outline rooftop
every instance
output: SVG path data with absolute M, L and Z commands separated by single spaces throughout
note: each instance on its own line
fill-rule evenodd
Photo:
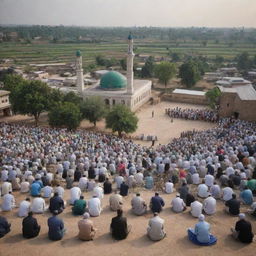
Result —
M 8 91 L 4 90 L 0 90 L 0 96 L 2 96 L 9 95 L 11 93 Z
M 182 89 L 176 89 L 171 93 L 178 94 L 184 94 L 191 95 L 204 96 L 205 94 L 205 92 L 201 91 L 190 90 Z
M 250 85 L 240 86 L 239 86 L 232 88 L 227 88 L 222 86 L 218 86 L 221 92 L 228 93 L 237 93 L 240 99 L 243 100 L 256 100 L 256 91 L 251 84 Z

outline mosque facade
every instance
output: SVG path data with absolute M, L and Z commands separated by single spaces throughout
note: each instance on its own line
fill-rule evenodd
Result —
M 106 105 L 110 107 L 118 104 L 122 104 L 127 106 L 133 111 L 135 111 L 148 101 L 151 97 L 151 91 L 152 81 L 148 80 L 142 80 L 134 79 L 133 64 L 134 57 L 135 55 L 133 51 L 133 39 L 131 35 L 129 35 L 128 39 L 127 68 L 126 77 L 120 73 L 116 71 L 110 71 L 105 74 L 101 77 L 100 81 L 95 84 L 91 86 L 85 86 L 84 84 L 82 64 L 82 56 L 80 51 L 77 51 L 76 56 L 76 73 L 77 75 L 76 86 L 79 93 L 84 99 L 88 98 L 92 96 L 98 96 L 102 98 Z

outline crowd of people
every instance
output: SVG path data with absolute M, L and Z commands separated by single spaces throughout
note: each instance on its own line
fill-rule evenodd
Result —
M 219 119 L 218 114 L 216 111 L 204 109 L 187 108 L 183 108 L 178 107 L 171 109 L 169 108 L 165 110 L 165 112 L 169 117 L 174 118 L 180 118 L 188 120 L 198 120 L 210 122 L 217 122 Z
M 79 233 L 79 238 L 84 241 L 95 239 L 97 232 L 94 222 L 90 217 L 100 216 L 102 212 L 102 202 L 104 195 L 109 194 L 109 205 L 110 209 L 117 212 L 117 216 L 113 218 L 110 224 L 111 233 L 114 239 L 121 240 L 127 237 L 132 228 L 123 211 L 124 199 L 135 187 L 137 192 L 131 202 L 132 213 L 138 216 L 146 214 L 150 210 L 153 215 L 148 224 L 147 233 L 150 240 L 157 241 L 164 239 L 168 231 L 164 225 L 164 220 L 161 216 L 161 211 L 166 205 L 161 193 L 170 194 L 176 192 L 176 196 L 171 203 L 171 209 L 176 213 L 180 213 L 186 210 L 190 211 L 191 215 L 199 220 L 194 228 L 184 227 L 188 233 L 188 238 L 196 244 L 209 245 L 216 243 L 217 237 L 210 232 L 210 224 L 205 221 L 205 216 L 214 216 L 217 208 L 217 200 L 223 202 L 223 209 L 229 214 L 240 218 L 231 230 L 233 237 L 244 243 L 251 243 L 253 239 L 252 226 L 248 216 L 256 217 L 256 125 L 245 121 L 226 119 L 220 119 L 216 128 L 203 131 L 196 131 L 189 137 L 185 136 L 175 139 L 169 144 L 150 148 L 135 144 L 131 141 L 122 139 L 115 136 L 89 132 L 81 130 L 73 132 L 62 129 L 56 129 L 0 123 L 1 210 L 6 212 L 11 211 L 18 207 L 18 216 L 23 218 L 22 223 L 22 233 L 25 238 L 36 237 L 41 231 L 35 215 L 49 211 L 53 214 L 48 220 L 48 237 L 52 240 L 61 240 L 66 232 L 65 223 L 61 217 L 61 213 L 67 210 L 67 205 L 72 205 L 72 214 L 82 216 L 78 223 Z M 0 216 L 0 238 L 11 231 L 11 225 L 5 217 Z M 148 203 L 143 198 L 143 190 L 157 190 L 163 190 L 154 194 Z M 24 196 L 24 200 L 17 205 L 15 196 L 18 192 Z M 91 197 L 88 201 L 84 199 L 84 193 L 90 193 Z M 241 205 L 247 206 L 248 210 L 241 212 Z M 64 193 L 69 193 L 69 200 L 64 200 Z

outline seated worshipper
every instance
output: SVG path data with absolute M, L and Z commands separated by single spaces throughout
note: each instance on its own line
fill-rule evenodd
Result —
M 117 210 L 117 216 L 112 218 L 110 229 L 111 231 L 112 237 L 117 240 L 121 240 L 125 239 L 128 235 L 131 229 L 131 228 L 130 224 L 128 227 L 127 222 L 127 221 L 126 217 L 123 217 L 123 211 L 121 210 Z
M 29 238 L 33 238 L 37 236 L 39 236 L 38 235 L 40 231 L 40 225 L 38 225 L 36 218 L 33 217 L 33 212 L 30 211 L 28 214 L 28 216 L 23 219 L 22 224 L 22 229 L 23 237 L 29 239 Z
M 41 191 L 41 185 L 36 181 L 35 181 L 31 184 L 30 191 L 31 196 L 36 197 L 39 195 L 40 195 Z
M 192 202 L 190 206 L 191 207 L 191 211 L 190 212 L 192 216 L 197 218 L 202 214 L 203 204 L 196 200 L 197 201 Z
M 53 216 L 48 218 L 48 229 L 49 227 L 48 233 L 48 237 L 49 239 L 54 241 L 61 240 L 63 237 L 65 233 L 64 223 L 63 220 L 57 217 L 58 213 L 58 211 L 54 211 Z
M 115 177 L 115 181 L 117 186 L 117 189 L 120 189 L 120 187 L 124 180 L 124 177 L 120 175 Z
M 57 184 L 56 189 L 55 187 L 55 192 L 59 194 L 57 195 L 63 199 L 64 197 L 64 195 L 65 191 L 63 187 L 62 188 L 60 184 Z
M 86 191 L 87 187 L 88 180 L 86 176 L 87 175 L 83 175 L 79 180 L 78 186 L 81 190 L 82 191 Z
M 75 201 L 79 199 L 82 193 L 80 188 L 78 187 L 72 187 L 70 190 L 70 195 L 71 199 L 70 200 L 70 204 L 73 205 Z
M 154 214 L 155 211 L 156 212 L 160 213 L 165 204 L 164 200 L 158 195 L 160 194 L 156 192 L 154 197 L 151 198 L 150 204 L 150 208 Z
M 205 217 L 202 213 L 198 218 L 199 220 L 200 221 L 196 224 L 194 229 L 190 228 L 188 230 L 188 236 L 189 240 L 198 245 L 206 245 L 206 246 L 215 244 L 217 242 L 217 238 L 210 234 L 210 224 L 205 221 Z
M 124 181 L 123 182 L 120 187 L 120 195 L 125 196 L 127 196 L 128 195 L 129 187 Z
M 205 199 L 203 203 L 203 208 L 204 212 L 208 215 L 213 215 L 216 211 L 216 199 L 215 199 L 209 194 L 208 198 Z
M 80 196 L 80 199 L 75 201 L 74 204 L 73 208 L 72 206 L 72 211 L 73 215 L 83 215 L 85 213 L 86 207 L 86 201 L 84 200 L 84 196 Z
M 247 205 L 251 205 L 253 202 L 253 194 L 251 190 L 246 186 L 242 192 L 240 193 L 240 197 L 243 203 Z
M 87 191 L 93 191 L 94 187 L 96 186 L 96 182 L 94 180 L 90 180 L 89 178 L 87 185 Z
M 200 178 L 198 173 L 196 171 L 193 175 L 192 173 L 192 183 L 196 185 L 198 185 L 200 182 Z
M 176 198 L 173 199 L 171 203 L 171 207 L 174 212 L 179 213 L 186 210 L 186 206 L 183 200 L 183 199 L 180 198 L 180 194 L 178 193 L 177 192 Z
M 71 189 L 73 185 L 74 180 L 71 175 L 68 175 L 66 179 L 66 189 Z
M 51 197 L 53 192 L 53 188 L 52 187 L 47 185 L 48 186 L 46 186 L 41 189 L 41 193 L 42 197 L 46 198 L 50 198 Z
M 135 188 L 136 186 L 136 181 L 133 175 L 129 175 L 127 179 L 127 184 L 129 187 L 130 188 Z
M 198 195 L 200 198 L 204 198 L 208 197 L 209 193 L 208 194 L 208 189 L 207 185 L 204 184 L 204 180 L 203 179 L 202 184 L 199 185 L 197 189 L 198 193 Z
M 231 187 L 226 187 L 222 189 L 223 195 L 222 194 L 222 199 L 225 201 L 227 201 L 231 199 L 232 199 L 232 194 L 234 193 Z
M 214 180 L 214 176 L 210 174 L 207 174 L 205 177 L 205 184 L 210 188 L 212 185 L 213 187 Z
M 31 211 L 34 213 L 45 213 L 43 212 L 47 210 L 45 202 L 45 201 L 39 194 L 39 196 L 33 199 L 31 206 Z
M 212 187 L 211 185 L 210 192 L 215 199 L 220 199 L 221 197 L 221 189 L 219 185 L 215 182 L 214 183 Z
M 123 197 L 116 191 L 115 193 L 110 196 L 109 201 L 110 208 L 112 211 L 116 211 L 120 209 L 122 209 L 123 203 Z
M 136 215 L 140 216 L 146 213 L 147 209 L 147 206 L 144 199 L 142 199 L 141 195 L 140 197 L 140 193 L 137 193 L 135 197 L 133 197 L 133 199 L 131 201 L 132 208 L 132 212 Z
M 174 186 L 172 182 L 170 181 L 172 180 L 170 180 L 166 182 L 165 185 L 164 191 L 168 194 L 172 193 L 174 190 L 173 186 Z
M 104 192 L 102 187 L 97 183 L 96 184 L 96 185 L 93 190 L 92 193 L 94 195 L 96 195 L 101 201 L 104 197 Z
M 96 229 L 94 227 L 93 221 L 89 220 L 90 215 L 87 212 L 83 214 L 83 219 L 81 220 L 79 220 L 78 224 L 79 232 L 78 236 L 80 240 L 84 241 L 88 241 L 93 240 L 94 237 L 96 233 Z
M 240 212 L 240 201 L 236 199 L 236 194 L 232 194 L 232 199 L 228 200 L 225 204 L 226 208 L 225 210 L 232 215 L 238 215 Z
M 20 178 L 19 178 L 15 176 L 11 181 L 13 191 L 18 190 L 20 190 Z
M 251 243 L 253 240 L 254 235 L 252 232 L 252 227 L 250 222 L 245 219 L 245 214 L 241 213 L 239 215 L 239 220 L 236 222 L 235 229 L 233 228 L 231 228 L 232 236 L 236 239 L 243 243 Z
M 1 204 L 2 211 L 11 211 L 14 207 L 15 209 L 15 199 L 13 195 L 12 196 L 12 192 L 8 192 L 10 193 L 4 195 L 3 197 L 2 206 Z
M 30 188 L 30 186 L 29 182 L 25 179 L 26 180 L 22 181 L 20 187 L 21 185 L 20 191 L 21 193 L 25 193 L 29 192 Z
M 148 174 L 145 179 L 145 188 L 148 189 L 152 189 L 154 186 L 154 182 L 153 177 L 149 174 Z
M 10 230 L 11 224 L 9 223 L 8 222 L 6 218 L 2 216 L 0 216 L 0 238 L 4 237 L 6 234 L 10 232 Z
M 12 184 L 10 182 L 6 181 L 2 184 L 1 189 L 1 195 L 4 196 L 4 195 L 10 193 L 8 192 L 12 192 Z
M 248 188 L 252 191 L 253 194 L 256 194 L 256 179 L 254 179 L 248 178 L 247 184 L 246 184 Z
M 109 178 L 106 178 L 105 183 L 104 181 L 103 186 L 104 194 L 111 194 L 112 192 L 112 184 L 109 180 Z
M 186 206 L 190 206 L 192 202 L 196 201 L 195 200 L 195 198 L 192 193 L 188 193 L 186 197 L 185 202 Z
M 147 233 L 148 237 L 153 241 L 159 241 L 163 239 L 166 235 L 166 233 L 164 229 L 164 220 L 158 216 L 158 213 L 154 213 L 154 217 L 150 219 L 148 224 Z
M 186 183 L 184 182 L 183 181 L 182 186 L 178 189 L 179 195 L 180 193 L 180 198 L 184 200 L 185 202 L 188 192 L 189 194 L 189 189 Z
M 90 215 L 90 216 L 95 217 L 99 216 L 101 212 L 102 208 L 101 207 L 101 203 L 100 199 L 96 196 L 92 196 L 94 197 L 92 198 L 88 201 L 88 211 Z
M 31 202 L 30 204 L 30 198 L 27 198 L 21 202 L 19 207 L 18 214 L 19 217 L 24 217 L 28 216 L 28 214 L 30 211 Z
M 53 197 L 50 200 L 50 202 L 49 209 L 52 214 L 54 211 L 58 211 L 58 214 L 62 212 L 65 208 L 64 202 L 62 198 L 59 196 L 58 192 L 55 192 Z

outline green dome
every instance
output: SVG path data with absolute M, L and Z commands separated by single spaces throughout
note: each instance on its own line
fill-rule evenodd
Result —
M 81 56 L 81 51 L 79 50 L 76 51 L 76 56 L 79 57 Z
M 114 71 L 111 71 L 103 75 L 100 81 L 100 88 L 106 90 L 116 90 L 125 89 L 127 85 L 127 81 L 125 76 L 124 76 L 118 72 Z

